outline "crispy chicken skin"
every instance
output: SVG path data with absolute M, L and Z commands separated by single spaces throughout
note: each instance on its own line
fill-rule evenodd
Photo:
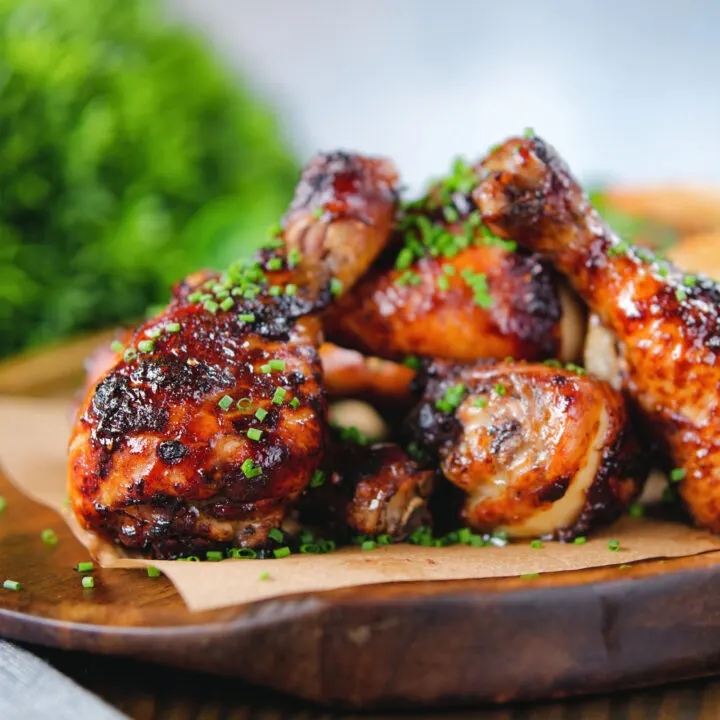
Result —
M 467 362 L 484 358 L 502 359 L 509 356 L 525 359 L 560 357 L 567 361 L 577 359 L 582 335 L 582 317 L 569 293 L 560 294 L 556 274 L 535 255 L 513 251 L 512 244 L 496 242 L 476 220 L 478 216 L 465 194 L 454 193 L 440 204 L 437 187 L 427 196 L 422 207 L 409 210 L 398 221 L 394 238 L 389 249 L 357 286 L 334 306 L 325 321 L 327 337 L 341 345 L 355 348 L 367 354 L 398 360 L 407 355 L 418 355 Z M 449 235 L 458 238 L 455 244 L 446 242 Z M 408 249 L 415 247 L 414 258 Z
M 416 441 L 438 457 L 443 475 L 468 495 L 462 512 L 465 524 L 478 531 L 506 531 L 511 538 L 553 536 L 563 540 L 586 533 L 589 529 L 612 521 L 638 494 L 644 474 L 637 445 L 628 428 L 624 398 L 605 383 L 564 369 L 541 364 L 509 363 L 454 366 L 439 362 L 429 367 L 423 398 L 412 415 L 408 426 Z
M 339 295 L 350 289 L 363 274 L 386 245 L 397 207 L 398 195 L 397 188 L 398 176 L 394 165 L 386 160 L 339 152 L 315 156 L 304 169 L 292 203 L 283 221 L 283 240 L 289 252 L 295 251 L 302 256 L 307 275 L 307 284 L 320 288 L 334 280 L 333 293 Z
M 301 504 L 301 517 L 307 524 L 334 527 L 340 532 L 375 536 L 388 534 L 396 541 L 404 540 L 414 529 L 430 523 L 428 503 L 436 475 L 434 470 L 424 469 L 399 446 L 391 443 L 379 443 L 364 445 L 349 441 L 335 441 L 331 443 L 325 463 L 327 479 L 322 486 L 307 489 Z
M 474 197 L 486 223 L 502 237 L 512 237 L 530 249 L 541 252 L 570 279 L 575 288 L 617 340 L 621 382 L 653 425 L 657 436 L 664 440 L 672 464 L 684 475 L 679 490 L 697 524 L 720 533 L 720 410 L 718 390 L 720 383 L 720 293 L 714 283 L 702 277 L 688 277 L 672 265 L 655 261 L 650 254 L 619 239 L 601 220 L 555 150 L 537 137 L 509 140 L 488 158 L 488 177 L 476 189 Z
M 395 199 L 387 177 L 379 175 L 373 162 L 342 155 L 352 171 L 338 187 L 323 180 L 337 175 L 338 161 L 334 155 L 315 159 L 308 176 L 317 178 L 318 199 L 301 184 L 298 194 L 310 205 L 332 206 L 332 214 L 308 221 L 290 216 L 283 233 L 292 235 L 301 221 L 307 235 L 315 238 L 312 222 L 323 227 L 323 238 L 335 238 L 320 257 L 287 251 L 280 240 L 248 262 L 237 264 L 221 275 L 201 270 L 180 283 L 168 308 L 133 332 L 125 351 L 90 390 L 79 411 L 70 441 L 69 493 L 73 509 L 83 527 L 124 546 L 157 557 L 169 557 L 231 546 L 259 547 L 265 543 L 269 530 L 280 525 L 324 458 L 326 409 L 318 347 L 322 339 L 319 315 L 331 298 L 330 279 L 340 276 L 350 280 L 366 271 L 371 254 L 353 251 L 343 243 L 382 245 L 382 218 L 394 214 Z M 357 228 L 355 233 L 333 233 L 334 223 Z M 330 268 L 321 279 L 318 270 L 320 260 Z

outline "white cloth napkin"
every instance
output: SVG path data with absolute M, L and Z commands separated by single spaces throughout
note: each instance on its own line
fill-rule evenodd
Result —
M 0 639 L 0 720 L 127 720 L 125 715 L 120 713 L 30 653 Z

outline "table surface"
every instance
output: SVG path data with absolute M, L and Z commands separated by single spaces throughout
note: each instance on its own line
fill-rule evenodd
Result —
M 31 650 L 56 668 L 130 717 L 136 720 L 268 720 L 358 718 L 391 720 L 392 713 L 362 715 L 331 711 L 268 691 L 248 686 L 237 680 L 208 676 L 121 659 L 92 656 L 25 645 L 26 649 Z M 692 681 L 664 687 L 644 689 L 600 697 L 581 698 L 555 702 L 449 711 L 405 712 L 393 715 L 406 720 L 413 718 L 459 720 L 472 719 L 491 720 L 718 720 L 720 716 L 720 678 Z

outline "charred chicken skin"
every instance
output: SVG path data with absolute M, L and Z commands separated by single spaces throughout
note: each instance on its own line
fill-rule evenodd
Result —
M 480 532 L 503 531 L 513 538 L 554 536 L 566 540 L 615 519 L 639 493 L 644 473 L 637 446 L 628 429 L 624 398 L 607 384 L 570 370 L 541 364 L 507 363 L 460 367 L 437 363 L 429 367 L 423 398 L 408 423 L 416 441 L 438 457 L 443 475 L 467 495 L 462 517 L 467 525 Z
M 319 240 L 304 261 L 301 244 L 284 247 L 282 237 L 250 262 L 237 264 L 221 275 L 201 272 L 180 283 L 168 308 L 133 332 L 126 349 L 90 392 L 81 406 L 70 441 L 69 492 L 73 508 L 82 526 L 109 540 L 156 557 L 169 557 L 231 546 L 262 547 L 271 528 L 278 527 L 323 461 L 326 413 L 318 350 L 321 339 L 319 311 L 328 304 L 336 272 L 349 281 L 365 272 L 372 253 L 352 253 L 341 241 L 362 243 L 364 227 L 374 247 L 381 245 L 380 236 L 395 212 L 394 171 L 388 162 L 345 155 L 318 157 L 304 173 L 301 189 L 304 204 L 327 208 L 312 220 L 334 244 L 324 249 Z M 290 213 L 282 235 L 298 238 L 317 235 L 306 219 Z M 358 232 L 335 234 L 333 224 L 352 224 Z M 317 203 L 305 186 L 318 187 Z M 328 269 L 319 282 L 317 263 Z M 299 235 L 295 222 L 304 223 Z
M 686 505 L 698 525 L 720 533 L 720 347 L 720 292 L 715 284 L 704 277 L 689 277 L 673 266 L 656 260 L 651 254 L 618 238 L 601 220 L 555 150 L 537 137 L 510 140 L 491 155 L 487 163 L 488 174 L 473 195 L 486 223 L 500 236 L 513 238 L 532 250 L 540 252 L 568 277 L 576 289 L 616 340 L 619 359 L 617 368 L 621 382 L 654 427 L 656 435 L 663 439 Z
M 340 535 L 349 533 L 374 536 L 388 535 L 395 541 L 403 540 L 415 529 L 430 523 L 428 501 L 433 488 L 436 471 L 423 468 L 399 446 L 391 443 L 377 443 L 369 445 L 335 439 L 331 444 L 325 462 L 326 472 L 320 477 L 325 481 L 318 487 L 308 487 L 301 503 L 301 520 L 310 525 L 334 528 Z
M 398 220 L 390 247 L 366 276 L 334 306 L 325 321 L 328 337 L 341 345 L 397 361 L 410 354 L 466 362 L 484 358 L 540 359 L 558 356 L 568 361 L 577 359 L 582 339 L 582 315 L 568 292 L 560 289 L 555 273 L 535 255 L 516 251 L 514 242 L 501 240 L 488 232 L 466 192 L 478 181 L 477 170 L 460 164 L 453 177 L 432 189 L 428 196 L 405 209 Z

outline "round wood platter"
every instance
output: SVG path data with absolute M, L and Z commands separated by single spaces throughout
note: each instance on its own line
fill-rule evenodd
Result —
M 533 580 L 514 578 L 455 582 L 397 583 L 283 598 L 203 613 L 190 613 L 168 580 L 137 571 L 95 570 L 95 589 L 85 590 L 73 566 L 89 557 L 55 513 L 28 500 L 0 476 L 0 493 L 9 503 L 0 517 L 0 575 L 22 581 L 22 592 L 0 591 L 0 636 L 68 649 L 130 657 L 199 671 L 235 677 L 325 704 L 355 708 L 471 704 L 600 692 L 720 672 L 720 553 L 675 560 L 640 563 L 619 575 L 616 568 L 549 574 Z M 45 547 L 38 537 L 44 528 L 54 528 L 60 540 L 55 547 Z
M 95 570 L 95 589 L 85 590 L 73 566 L 90 558 L 59 516 L 20 494 L 0 472 L 0 493 L 8 502 L 0 517 L 0 582 L 9 577 L 24 584 L 20 593 L 0 589 L 0 637 L 72 650 L 127 657 L 244 680 L 324 704 L 349 708 L 469 705 L 596 693 L 720 673 L 720 552 L 686 558 L 638 563 L 620 573 L 613 567 L 542 575 L 535 579 L 510 578 L 375 585 L 277 599 L 201 613 L 190 613 L 170 582 L 136 570 Z M 70 395 L 81 376 L 81 361 L 98 338 L 89 338 L 0 366 L 0 393 Z M 56 547 L 45 547 L 38 536 L 48 527 L 60 538 Z

